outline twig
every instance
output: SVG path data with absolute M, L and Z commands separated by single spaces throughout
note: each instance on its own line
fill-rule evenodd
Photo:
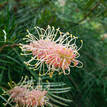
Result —
M 9 47 L 13 48 L 19 46 L 19 44 L 14 44 L 10 45 L 6 44 L 1 47 L 0 48 L 0 53 L 4 48 Z
M 81 99 L 82 98 L 82 94 L 81 91 L 78 86 L 72 78 L 68 75 L 68 77 L 69 79 L 77 90 L 78 92 L 78 98 Z M 78 105 L 77 103 L 78 107 L 82 107 L 81 103 L 78 101 Z
M 82 22 L 89 16 L 90 16 L 91 13 L 99 6 L 100 2 L 97 2 L 95 6 L 92 8 L 90 10 L 83 18 L 84 19 L 82 19 L 73 25 L 73 26 L 77 26 L 78 25 Z
M 81 92 L 74 80 L 68 75 L 68 77 L 71 81 L 72 83 L 79 93 L 81 93 Z

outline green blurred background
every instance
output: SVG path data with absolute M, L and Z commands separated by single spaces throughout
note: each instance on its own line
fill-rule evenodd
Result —
M 73 100 L 69 107 L 107 107 L 107 28 L 107 0 L 0 0 L 0 94 L 2 94 L 2 89 L 9 89 L 8 82 L 11 81 L 15 81 L 16 83 L 20 80 L 22 76 L 28 75 L 29 77 L 32 76 L 36 79 L 38 78 L 38 72 L 31 71 L 23 62 L 24 61 L 24 57 L 20 55 L 21 51 L 17 45 L 18 43 L 22 42 L 22 38 L 26 35 L 26 29 L 29 29 L 33 34 L 37 34 L 36 33 L 33 28 L 35 26 L 46 28 L 47 25 L 54 26 L 55 28 L 59 28 L 64 32 L 69 32 L 83 40 L 84 44 L 80 51 L 80 56 L 79 60 L 83 61 L 84 67 L 80 69 L 76 68 L 71 68 L 71 74 L 68 76 L 61 75 L 57 77 L 57 73 L 53 78 L 45 78 L 55 82 L 64 82 L 71 87 L 71 91 L 67 94 L 62 97 L 67 97 Z M 5 41 L 3 30 L 5 30 L 7 34 L 7 37 Z M 2 107 L 4 102 L 0 97 L 0 107 Z M 78 46 L 80 45 L 80 42 L 77 42 Z

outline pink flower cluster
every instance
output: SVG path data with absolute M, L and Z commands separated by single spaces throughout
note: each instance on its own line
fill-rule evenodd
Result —
M 35 56 L 40 60 L 43 62 L 45 62 L 47 64 L 54 66 L 56 68 L 62 68 L 62 70 L 68 69 L 72 61 L 73 64 L 74 62 L 74 66 L 78 65 L 78 61 L 76 59 L 75 61 L 76 53 L 75 55 L 75 50 L 74 50 L 71 48 L 67 48 L 64 46 L 60 44 L 56 44 L 54 41 L 46 40 L 37 40 L 39 41 L 35 41 L 29 44 L 30 45 L 25 45 L 27 49 L 28 48 L 29 51 L 32 51 L 33 56 Z
M 72 36 L 73 35 L 67 32 L 65 33 L 62 32 L 58 29 L 54 30 L 56 29 L 53 27 L 48 26 L 48 27 L 45 31 L 43 28 L 35 27 L 36 30 L 39 36 L 39 38 L 37 38 L 32 34 L 28 31 L 28 35 L 23 39 L 26 40 L 27 44 L 20 44 L 20 46 L 24 54 L 22 55 L 31 55 L 31 59 L 25 62 L 31 69 L 37 70 L 39 67 L 41 71 L 42 67 L 43 68 L 45 68 L 44 65 L 45 64 L 47 65 L 48 71 L 43 74 L 44 75 L 48 73 L 50 75 L 51 70 L 53 74 L 54 71 L 58 71 L 60 73 L 61 69 L 64 74 L 70 74 L 70 67 L 76 67 L 81 68 L 83 65 L 83 63 L 76 59 L 81 55 L 78 52 L 82 46 L 83 43 L 81 39 L 81 46 L 78 48 L 76 45 L 76 39 L 78 39 L 78 37 Z M 43 70 L 42 71 L 46 71 L 44 70 Z M 41 72 L 40 70 L 39 72 Z
M 47 92 L 48 91 L 43 91 L 35 89 L 31 90 L 28 89 L 24 87 L 18 86 L 15 87 L 8 92 L 10 96 L 10 97 L 13 101 L 14 102 L 17 104 L 21 105 L 22 106 L 32 107 L 45 105 L 46 101 L 45 103 L 45 99 Z

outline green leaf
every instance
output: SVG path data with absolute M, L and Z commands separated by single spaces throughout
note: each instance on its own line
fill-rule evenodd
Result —
M 86 9 L 90 7 L 96 0 L 89 0 L 86 5 L 85 8 Z
M 68 105 L 58 100 L 57 100 L 49 95 L 48 94 L 49 99 L 50 99 L 54 102 L 64 106 L 68 106 Z
M 54 94 L 49 93 L 50 96 L 51 94 L 51 96 L 60 100 L 62 100 L 66 102 L 72 102 L 72 100 L 66 99 L 58 96 Z

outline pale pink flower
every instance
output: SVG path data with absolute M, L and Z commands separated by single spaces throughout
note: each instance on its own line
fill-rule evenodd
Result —
M 15 87 L 7 92 L 9 93 L 11 100 L 12 98 L 13 102 L 23 105 L 27 104 L 26 103 L 26 98 L 25 98 L 28 92 L 28 90 L 26 88 L 18 86 Z
M 18 106 L 27 107 L 36 107 L 46 105 L 48 102 L 48 97 L 45 95 L 47 95 L 47 91 L 42 89 L 42 86 L 40 84 L 35 87 L 33 86 L 33 82 L 32 80 L 28 82 L 26 81 L 22 81 L 21 83 L 10 90 L 8 92 L 9 97 L 10 95 L 8 102 L 11 101 L 9 102 L 13 102 L 17 105 L 18 103 Z
M 33 90 L 28 93 L 27 96 L 26 103 L 27 105 L 31 105 L 32 107 L 36 105 L 37 106 L 41 106 L 45 105 L 45 100 L 46 96 L 45 96 L 47 93 L 47 91 L 42 91 L 33 89 Z
M 11 88 L 11 89 L 7 91 L 3 91 L 5 92 L 4 95 L 9 96 L 8 100 L 4 100 L 6 101 L 5 106 L 7 106 L 7 104 L 8 104 L 13 107 L 13 106 L 16 107 L 42 107 L 46 106 L 53 107 L 54 105 L 55 103 L 59 105 L 66 106 L 68 106 L 67 102 L 68 103 L 69 103 L 73 100 L 70 99 L 67 99 L 57 95 L 60 94 L 65 93 L 70 91 L 71 89 L 70 87 L 66 87 L 66 84 L 61 82 L 59 83 L 50 82 L 52 83 L 48 82 L 50 81 L 44 82 L 43 83 L 40 77 L 39 80 L 36 84 L 37 84 L 35 87 L 35 82 L 31 77 L 31 80 L 28 79 L 28 77 L 25 77 L 23 81 L 23 79 L 16 85 L 17 84 L 13 84 L 16 86 L 12 86 L 14 85 L 9 83 L 9 84 Z M 4 99 L 6 98 L 1 97 Z M 62 87 L 63 86 L 65 87 Z M 54 101 L 54 104 L 53 103 Z
M 28 44 L 21 44 L 21 48 L 24 53 L 24 55 L 30 55 L 32 54 L 33 57 L 28 61 L 26 62 L 25 63 L 35 70 L 37 69 L 35 68 L 43 68 L 45 62 L 46 66 L 47 64 L 48 70 L 48 72 L 43 72 L 43 74 L 45 74 L 49 73 L 50 76 L 50 72 L 49 72 L 51 69 L 54 73 L 54 71 L 59 71 L 61 68 L 64 74 L 69 74 L 70 72 L 70 67 L 72 62 L 72 67 L 79 67 L 79 68 L 83 66 L 82 62 L 76 59 L 80 56 L 78 52 L 82 46 L 81 44 L 80 48 L 77 48 L 76 43 L 76 41 L 77 37 L 73 36 L 67 32 L 68 33 L 63 33 L 58 29 L 54 30 L 56 29 L 53 27 L 48 26 L 48 27 L 45 31 L 43 28 L 35 27 L 36 30 L 39 36 L 39 40 L 28 31 L 28 35 L 23 39 L 27 41 L 25 42 L 28 42 Z M 32 52 L 27 54 L 25 53 L 29 51 Z M 34 65 L 34 61 L 36 62 Z M 81 43 L 83 43 L 82 40 Z M 67 70 L 68 72 L 65 71 Z M 33 61 L 33 65 L 32 63 Z

